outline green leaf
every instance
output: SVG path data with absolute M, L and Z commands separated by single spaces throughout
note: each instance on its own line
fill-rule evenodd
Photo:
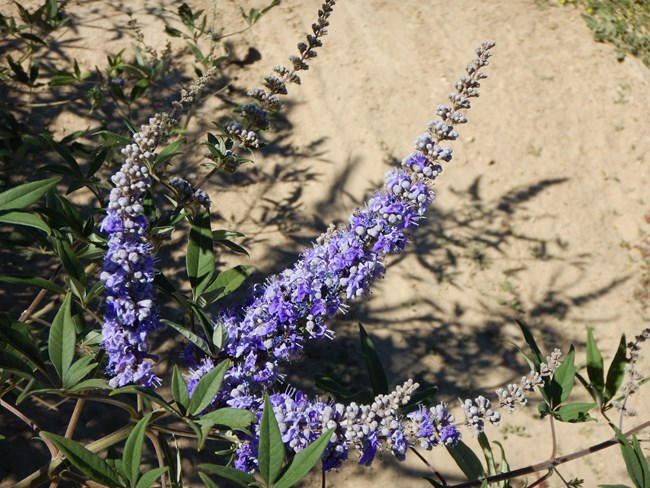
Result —
M 72 249 L 67 240 L 57 237 L 55 240 L 55 244 L 56 250 L 67 273 L 82 283 L 82 284 L 86 282 L 86 276 L 84 268 L 81 262 Z
M 12 373 L 29 378 L 33 378 L 32 370 L 29 368 L 27 363 L 19 356 L 7 350 L 0 349 L 0 369 Z
M 211 464 L 201 464 L 198 469 L 211 473 L 234 482 L 241 486 L 247 487 L 257 481 L 254 476 L 250 474 L 231 467 Z M 205 479 L 202 475 L 201 479 L 205 481 Z M 199 473 L 200 476 L 203 473 Z
M 113 396 L 119 394 L 139 394 L 159 405 L 169 412 L 178 415 L 175 410 L 167 401 L 151 388 L 133 385 L 127 385 L 127 386 L 113 390 L 108 396 Z
M 123 452 L 122 461 L 126 475 L 132 486 L 136 486 L 139 474 L 142 455 L 142 450 L 147 427 L 151 419 L 152 413 L 148 413 L 144 418 L 140 419 L 131 432 L 128 437 Z
M 146 91 L 150 84 L 148 80 L 143 78 L 137 81 L 133 87 L 131 91 L 130 96 L 131 101 L 133 101 L 140 97 Z
M 634 435 L 632 446 L 620 430 L 612 424 L 609 424 L 613 429 L 621 447 L 622 454 L 626 465 L 627 471 L 636 488 L 648 488 L 650 481 L 650 475 L 647 462 L 638 442 Z
M 142 475 L 137 483 L 136 488 L 149 488 L 157 479 L 168 471 L 168 467 L 165 466 L 157 468 L 148 471 Z
M 244 282 L 255 270 L 254 266 L 246 265 L 239 265 L 219 273 L 215 280 L 204 290 L 202 294 L 208 303 L 212 303 L 231 293 L 240 287 Z
M 453 447 L 446 446 L 448 451 L 458 466 L 469 480 L 477 480 L 482 478 L 486 475 L 480 460 L 468 446 L 464 442 L 460 441 Z
M 565 401 L 569 396 L 575 383 L 575 376 L 576 372 L 575 361 L 575 350 L 573 345 L 559 367 L 555 371 L 552 379 L 559 384 L 561 389 L 560 402 Z
M 182 37 L 182 32 L 179 30 L 168 25 L 165 25 L 164 29 L 165 33 L 173 37 Z
M 65 161 L 78 179 L 83 180 L 83 175 L 77 162 L 73 155 L 65 145 L 58 142 L 54 141 L 50 135 L 45 133 L 39 135 L 41 139 L 45 140 L 51 148 L 57 152 Z
M 15 284 L 20 284 L 30 286 L 35 286 L 60 294 L 64 294 L 65 290 L 58 285 L 46 279 L 39 277 L 35 277 L 31 278 L 14 276 L 0 276 L 0 282 Z
M 587 337 L 586 353 L 587 359 L 587 371 L 589 379 L 591 383 L 597 391 L 602 392 L 605 384 L 604 379 L 604 368 L 602 355 L 593 336 L 593 330 L 589 327 Z
M 264 407 L 260 426 L 258 456 L 258 461 L 260 473 L 267 486 L 271 486 L 276 480 L 281 471 L 285 458 L 285 448 L 276 418 L 268 396 L 266 394 Z
M 92 355 L 87 355 L 74 362 L 63 376 L 63 387 L 66 389 L 70 389 L 77 385 L 81 380 L 97 366 L 97 363 L 91 362 L 96 358 Z
M 587 412 L 598 405 L 595 403 L 570 403 L 568 404 L 564 404 L 560 406 L 553 412 L 553 416 L 559 420 L 565 422 L 575 423 L 579 422 L 583 422 L 591 420 L 595 420 Z
M 516 319 L 516 321 L 522 331 L 525 341 L 530 348 L 534 356 L 534 361 L 536 368 L 539 368 L 539 364 L 545 361 L 545 359 L 536 343 L 535 339 L 527 325 L 522 320 Z
M 191 225 L 192 223 L 186 257 L 186 264 L 187 272 L 195 299 L 201 295 L 213 274 L 215 265 L 214 260 L 213 244 L 212 235 L 210 227 L 210 217 L 209 212 L 201 212 L 192 220 Z
M 330 442 L 334 429 L 330 429 L 324 433 L 314 442 L 304 449 L 298 452 L 294 458 L 290 466 L 274 486 L 274 488 L 289 488 L 293 486 L 307 474 L 318 462 L 321 458 L 324 451 Z
M 256 421 L 256 415 L 249 411 L 236 408 L 223 408 L 207 413 L 200 418 L 199 423 L 209 423 L 212 425 L 221 425 L 233 430 L 240 430 L 247 429 L 252 423 Z
M 28 360 L 35 364 L 40 371 L 45 371 L 45 365 L 40 351 L 35 340 L 31 337 L 27 331 L 22 331 L 12 326 L 0 326 L 0 337 L 20 353 L 24 355 Z
M 159 165 L 163 165 L 170 161 L 175 155 L 182 154 L 178 151 L 185 141 L 181 138 L 168 145 L 161 150 L 156 156 L 154 164 L 154 168 Z
M 189 396 L 187 386 L 185 382 L 177 365 L 174 365 L 173 369 L 172 378 L 172 395 L 174 400 L 180 409 L 183 414 L 187 411 L 187 407 L 189 403 Z
M 97 378 L 93 378 L 91 379 L 85 380 L 77 384 L 69 389 L 70 393 L 80 392 L 92 389 L 111 389 L 108 383 L 105 379 Z
M 375 396 L 382 394 L 388 394 L 389 390 L 388 383 L 384 369 L 378 354 L 374 345 L 361 323 L 358 323 L 361 344 L 362 354 L 369 374 L 372 390 Z
M 51 231 L 50 227 L 39 217 L 30 213 L 11 211 L 0 210 L 0 222 L 17 225 L 35 228 L 43 231 L 50 235 Z
M 193 344 L 204 352 L 208 355 L 214 357 L 213 353 L 210 349 L 208 343 L 201 337 L 185 327 L 172 321 L 165 319 L 161 319 L 161 323 L 162 322 L 170 326 L 176 330 L 186 338 Z
M 188 410 L 188 414 L 194 416 L 200 414 L 213 400 L 220 388 L 225 374 L 231 365 L 230 360 L 225 360 L 218 364 L 215 368 L 200 379 L 193 392 L 190 398 Z
M 615 355 L 610 366 L 606 377 L 604 399 L 606 403 L 615 396 L 622 383 L 625 374 L 626 358 L 626 341 L 625 334 L 623 334 L 620 341 Z
M 48 345 L 49 357 L 57 372 L 62 379 L 66 376 L 68 370 L 73 360 L 76 343 L 76 334 L 71 312 L 71 294 L 67 293 L 54 319 L 50 329 Z
M 124 486 L 117 474 L 105 461 L 83 446 L 75 441 L 49 432 L 42 431 L 40 435 L 49 440 L 65 455 L 69 462 L 73 465 L 89 478 L 93 480 L 108 486 Z

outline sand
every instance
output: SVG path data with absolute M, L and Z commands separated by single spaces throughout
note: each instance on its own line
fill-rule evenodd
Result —
M 482 40 L 498 42 L 488 75 L 454 146 L 454 158 L 436 182 L 437 200 L 404 256 L 392 258 L 384 280 L 376 286 L 370 299 L 353 303 L 348 313 L 334 322 L 337 340 L 308 350 L 304 362 L 294 368 L 289 380 L 299 385 L 312 384 L 298 372 L 337 372 L 358 380 L 356 324 L 362 322 L 377 345 L 393 386 L 413 377 L 441 388 L 436 400 L 450 402 L 459 418 L 458 399 L 484 394 L 517 380 L 529 370 L 515 346 L 524 344 L 514 319 L 526 320 L 548 354 L 556 346 L 566 353 L 572 343 L 577 349 L 576 363 L 584 375 L 586 329 L 591 326 L 608 365 L 622 332 L 631 337 L 647 326 L 647 316 L 634 296 L 642 271 L 639 252 L 632 248 L 648 230 L 650 129 L 650 71 L 635 57 L 618 63 L 611 45 L 596 43 L 577 10 L 539 0 L 441 1 L 341 0 L 336 6 L 325 44 L 298 86 L 292 87 L 279 131 L 269 136 L 274 143 L 236 178 L 216 180 L 206 186 L 221 217 L 213 226 L 244 231 L 251 260 L 223 256 L 226 263 L 247 262 L 259 268 L 258 279 L 291 263 L 299 252 L 332 222 L 341 222 L 382 181 L 384 172 L 410 152 L 414 138 L 421 133 Z M 315 18 L 318 0 L 294 0 L 272 10 L 253 29 L 232 40 L 233 55 L 243 57 L 250 45 L 259 51 L 261 60 L 237 72 L 236 87 L 255 87 L 274 64 L 284 63 Z M 511 468 L 547 460 L 553 450 L 548 420 L 538 420 L 535 397 L 528 406 L 487 431 L 489 439 L 503 441 Z M 426 486 L 427 469 L 413 454 L 402 464 L 387 457 L 366 469 L 351 462 L 329 477 L 327 487 Z M 559 468 L 564 479 L 584 478 L 584 486 L 627 482 L 619 450 L 615 447 Z M 558 425 L 558 454 L 566 454 L 610 438 L 611 431 L 601 417 L 597 422 Z M 443 449 L 426 454 L 429 461 L 452 484 L 463 479 Z M 642 415 L 623 421 L 626 429 L 646 420 L 647 393 L 632 400 Z M 89 68 L 101 57 L 95 49 L 79 55 L 80 64 Z M 223 1 L 217 6 L 236 26 L 235 3 Z M 157 2 L 129 2 L 136 19 Z M 575 385 L 576 401 L 588 401 L 581 386 Z M 557 475 L 540 486 L 564 486 Z M 208 105 L 198 113 L 210 120 L 213 108 Z M 211 8 L 210 2 L 196 0 L 192 8 Z M 151 25 L 151 43 L 164 40 Z M 112 22 L 126 18 L 115 5 Z M 640 370 L 648 372 L 648 355 L 642 355 Z M 478 443 L 467 434 L 466 443 L 478 450 Z M 181 162 L 174 171 L 192 174 Z M 304 486 L 320 486 L 316 476 Z M 246 9 L 260 2 L 242 2 Z M 175 1 L 159 2 L 172 9 Z

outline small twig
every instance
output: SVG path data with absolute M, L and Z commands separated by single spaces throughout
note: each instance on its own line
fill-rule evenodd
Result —
M 554 417 L 551 415 L 549 415 L 550 423 L 552 438 L 552 451 L 549 460 L 551 460 L 555 458 L 557 453 L 557 440 L 555 427 L 554 422 Z
M 440 481 L 443 485 L 444 486 L 448 486 L 446 481 L 439 472 L 438 474 L 437 470 L 416 450 L 414 446 L 409 446 L 409 449 L 419 458 Z
M 537 480 L 532 484 L 528 487 L 531 488 L 540 485 L 545 481 L 552 475 L 553 471 L 554 470 L 549 469 L 546 474 Z
M 608 440 L 584 449 L 579 450 L 567 455 L 558 457 L 539 463 L 496 475 L 469 481 L 455 485 L 451 485 L 451 488 L 465 488 L 481 486 L 484 481 L 491 483 L 507 480 L 545 470 L 551 470 L 555 467 L 560 465 L 619 444 L 619 440 L 615 437 Z M 647 421 L 630 430 L 622 434 L 626 437 L 639 432 L 650 427 L 650 421 Z
M 25 423 L 38 435 L 40 434 L 41 430 L 38 425 L 9 403 L 5 402 L 1 397 L 0 400 L 0 405 L 8 410 Z M 42 438 L 47 446 L 51 456 L 53 460 L 58 456 L 58 452 L 53 444 L 49 440 Z
M 73 481 L 85 487 L 92 488 L 105 488 L 105 485 L 95 482 L 86 478 L 82 476 L 67 470 L 63 470 L 59 476 L 64 479 Z

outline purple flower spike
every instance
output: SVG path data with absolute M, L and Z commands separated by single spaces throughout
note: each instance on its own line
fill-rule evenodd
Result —
M 151 185 L 151 179 L 145 161 L 151 157 L 164 131 L 164 117 L 151 118 L 133 137 L 134 143 L 126 146 L 122 151 L 126 161 L 112 179 L 115 187 L 111 190 L 106 217 L 102 220 L 101 229 L 109 235 L 108 248 L 100 278 L 106 290 L 106 315 L 102 329 L 104 346 L 109 358 L 107 373 L 113 377 L 109 382 L 112 387 L 119 387 L 134 383 L 151 387 L 159 385 L 160 381 L 153 373 L 151 363 L 145 359 L 151 358 L 147 336 L 159 326 L 158 310 L 155 303 L 153 281 L 154 277 L 153 250 L 147 231 L 148 221 L 144 214 L 144 198 Z

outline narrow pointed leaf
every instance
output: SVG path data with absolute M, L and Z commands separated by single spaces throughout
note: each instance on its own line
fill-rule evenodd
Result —
M 525 341 L 530 348 L 534 356 L 534 360 L 536 367 L 539 367 L 539 363 L 544 362 L 544 357 L 541 352 L 528 326 L 521 320 L 517 319 L 516 321 L 523 333 Z
M 24 184 L 0 193 L 0 210 L 16 210 L 23 209 L 37 201 L 60 181 L 61 177 L 57 177 L 48 179 L 36 181 Z
M 362 353 L 369 375 L 371 385 L 374 395 L 387 394 L 389 393 L 388 383 L 384 369 L 378 354 L 374 345 L 361 323 L 358 323 Z
M 71 294 L 67 293 L 53 321 L 50 331 L 48 344 L 48 348 L 50 359 L 60 377 L 64 378 L 73 360 L 76 343 L 76 334 L 71 312 Z
M 178 367 L 175 364 L 173 368 L 172 379 L 172 395 L 174 400 L 179 407 L 183 414 L 187 411 L 187 407 L 189 403 L 189 396 L 187 386 L 184 380 Z
M 604 375 L 604 368 L 602 355 L 594 338 L 592 329 L 588 328 L 586 354 L 587 358 L 587 371 L 589 379 L 591 383 L 597 391 L 602 392 L 605 386 Z
M 314 442 L 307 447 L 296 454 L 290 466 L 274 486 L 274 488 L 289 488 L 293 486 L 307 474 L 318 462 L 321 458 L 324 451 L 328 445 L 332 436 L 333 428 L 324 433 Z
M 51 433 L 42 431 L 40 435 L 49 440 L 55 445 L 76 468 L 89 478 L 107 486 L 123 486 L 116 472 L 105 461 L 76 441 Z
M 230 366 L 230 361 L 226 360 L 217 365 L 214 369 L 202 377 L 190 397 L 188 409 L 188 414 L 194 416 L 199 414 L 212 402 L 219 390 L 225 374 Z
M 260 428 L 258 454 L 258 460 L 260 473 L 267 486 L 271 486 L 275 481 L 280 473 L 285 459 L 285 448 L 275 415 L 267 394 L 265 401 Z
M 622 383 L 625 374 L 626 358 L 626 339 L 623 333 L 615 355 L 610 366 L 606 377 L 604 398 L 606 402 L 615 396 Z
M 33 363 L 39 370 L 44 371 L 45 367 L 41 353 L 35 341 L 28 333 L 9 326 L 5 327 L 0 325 L 0 337 L 10 345 L 17 351 L 22 354 Z
M 255 270 L 254 266 L 246 265 L 238 265 L 228 270 L 221 272 L 212 283 L 207 286 L 203 293 L 209 303 L 216 301 L 238 289 Z
M 142 450 L 147 427 L 151 419 L 152 413 L 150 413 L 138 421 L 138 422 L 130 433 L 125 445 L 122 458 L 122 462 L 124 467 L 125 473 L 132 486 L 136 485 L 139 475 L 142 454 Z
M 96 358 L 92 355 L 87 355 L 73 363 L 63 376 L 63 387 L 66 389 L 70 389 L 74 387 L 94 369 L 96 368 L 97 364 L 92 361 Z
M 0 276 L 0 282 L 15 284 L 19 284 L 29 286 L 35 286 L 55 293 L 62 294 L 66 293 L 64 289 L 58 285 L 46 279 L 38 277 L 30 277 L 4 276 Z
M 29 378 L 33 378 L 32 370 L 24 360 L 24 359 L 10 351 L 0 349 L 0 370 L 6 371 L 18 375 Z
M 573 388 L 575 381 L 576 368 L 575 365 L 575 350 L 572 345 L 569 352 L 566 356 L 559 367 L 554 371 L 553 379 L 559 384 L 561 391 L 560 398 L 560 402 L 565 401 L 569 396 Z
M 247 429 L 256 419 L 256 415 L 249 411 L 236 408 L 222 408 L 203 415 L 199 421 L 201 423 L 205 422 L 214 425 L 221 425 L 233 430 L 238 430 Z
M 57 255 L 61 258 L 61 263 L 69 275 L 75 278 L 82 283 L 86 283 L 86 277 L 84 267 L 76 254 L 75 254 L 70 245 L 65 239 L 57 238 L 55 242 Z
M 137 483 L 136 488 L 148 488 L 159 478 L 168 471 L 168 467 L 164 466 L 150 470 L 143 474 L 140 478 Z
M 214 272 L 214 257 L 212 233 L 210 227 L 210 216 L 208 212 L 201 212 L 193 219 L 190 234 L 186 257 L 186 268 L 195 299 L 203 292 Z
M 461 470 L 469 480 L 475 480 L 483 478 L 485 474 L 483 467 L 480 460 L 468 446 L 460 440 L 457 445 L 453 447 L 447 447 L 447 450 Z
M 201 464 L 198 468 L 204 471 L 232 481 L 236 483 L 240 486 L 246 487 L 257 481 L 254 476 L 250 474 L 231 467 L 211 464 Z M 205 481 L 203 475 L 201 478 Z
M 208 343 L 201 337 L 185 327 L 172 321 L 166 319 L 162 319 L 161 321 L 175 329 L 193 344 L 201 350 L 210 356 L 214 357 L 213 353 L 210 349 Z
M 35 228 L 43 231 L 49 235 L 51 234 L 51 229 L 41 218 L 33 214 L 24 212 L 0 210 L 0 222 L 16 225 Z

